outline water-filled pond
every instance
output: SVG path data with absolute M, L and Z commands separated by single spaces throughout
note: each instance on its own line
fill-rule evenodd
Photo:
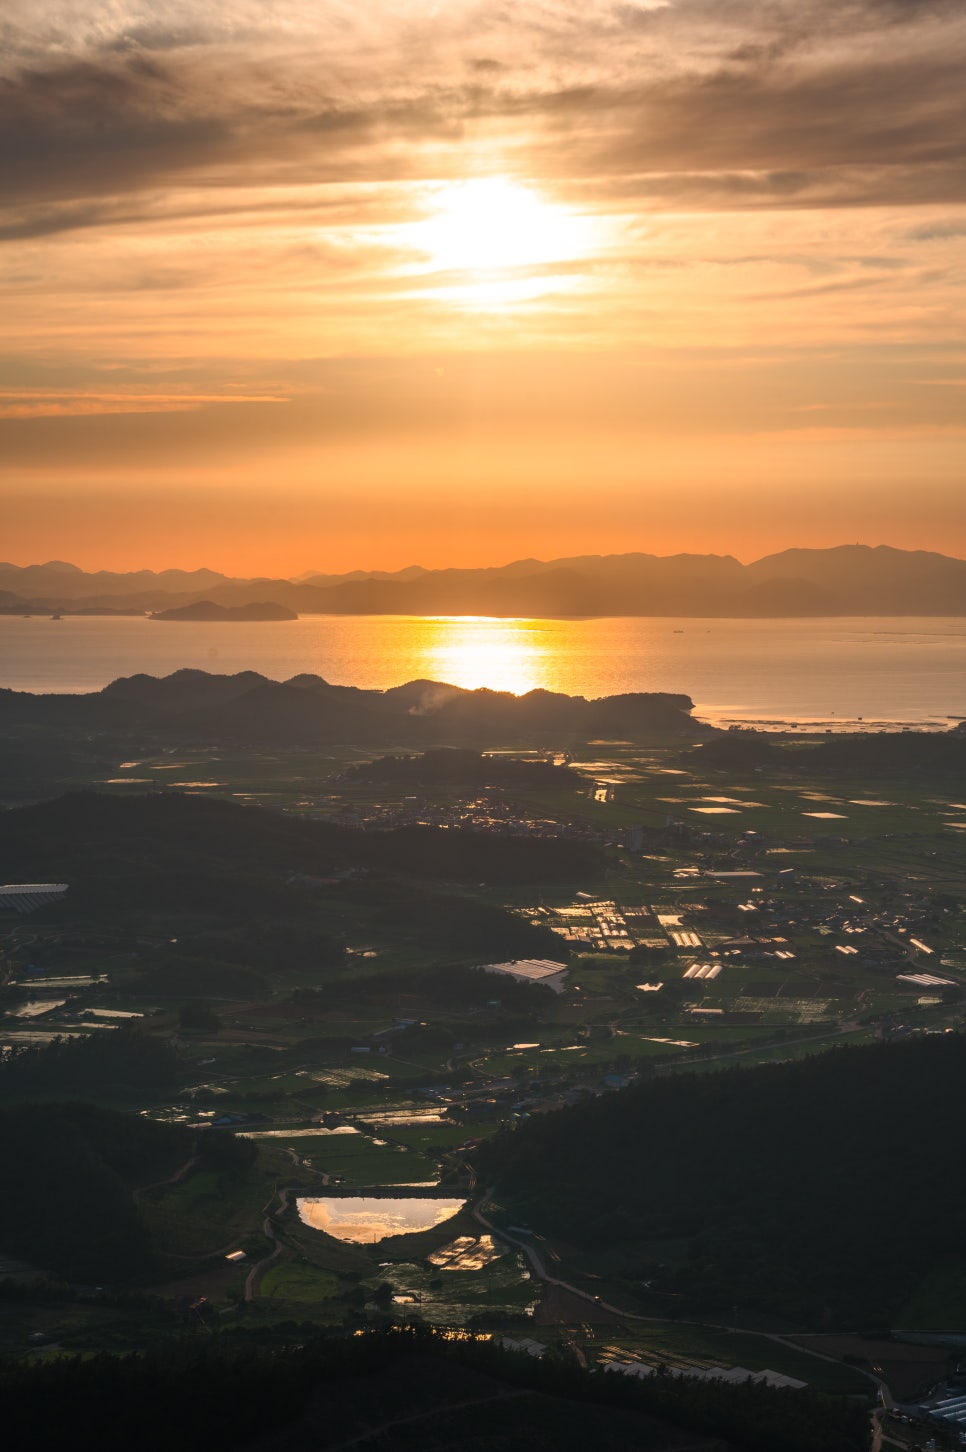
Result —
M 465 1198 L 418 1197 L 329 1196 L 297 1198 L 297 1210 L 302 1221 L 339 1239 L 372 1245 L 386 1237 L 428 1230 L 455 1215 L 466 1203 Z

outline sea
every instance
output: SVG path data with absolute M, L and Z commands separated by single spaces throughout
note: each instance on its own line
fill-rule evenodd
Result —
M 966 717 L 966 618 L 856 617 L 791 620 L 628 618 L 556 619 L 306 615 L 292 622 L 163 622 L 146 617 L 0 617 L 0 687 L 19 691 L 80 693 L 98 690 L 117 677 L 141 673 L 161 676 L 185 667 L 227 674 L 251 669 L 277 681 L 310 672 L 338 685 L 383 689 L 419 679 L 521 693 L 538 688 L 591 698 L 630 692 L 675 692 L 692 697 L 696 717 L 716 725 L 753 724 L 767 728 L 866 730 L 903 727 L 945 729 Z

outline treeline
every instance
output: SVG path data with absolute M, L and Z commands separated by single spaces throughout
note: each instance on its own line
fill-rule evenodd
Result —
M 555 837 L 504 836 L 481 831 L 413 826 L 386 832 L 360 833 L 359 856 L 364 865 L 389 872 L 474 884 L 576 883 L 601 876 L 604 864 L 599 850 L 584 842 Z
M 681 760 L 696 771 L 709 768 L 726 770 L 754 767 L 803 774 L 844 773 L 856 779 L 917 775 L 958 778 L 966 774 L 966 733 L 957 728 L 944 732 L 897 731 L 869 733 L 832 733 L 817 743 L 777 737 L 774 733 L 746 730 L 724 733 L 682 754 Z
M 346 963 L 346 946 L 341 937 L 318 926 L 315 920 L 303 915 L 295 920 L 250 918 L 241 923 L 234 918 L 200 931 L 180 932 L 176 942 L 140 951 L 139 991 L 167 996 L 256 998 L 270 991 L 270 980 L 280 972 L 326 976 L 337 971 Z
M 177 1064 L 174 1050 L 167 1040 L 143 1034 L 136 1028 L 120 1027 L 108 1033 L 60 1037 L 36 1046 L 17 1046 L 0 1052 L 0 1100 L 119 1094 L 141 1094 L 153 1097 L 172 1091 L 177 1081 Z
M 912 773 L 948 778 L 958 778 L 966 774 L 966 735 L 955 730 L 941 733 L 898 732 L 863 735 L 839 734 L 827 739 L 818 746 L 808 760 L 815 763 L 820 770 L 848 773 L 859 777 L 902 776 Z
M 586 782 L 566 767 L 548 762 L 485 754 L 461 748 L 440 748 L 416 755 L 385 756 L 349 767 L 343 775 L 348 782 L 388 784 L 461 790 L 489 787 L 576 790 Z
M 409 940 L 422 947 L 460 955 L 471 955 L 481 962 L 527 957 L 553 957 L 564 961 L 567 955 L 564 943 L 551 929 L 531 923 L 521 916 L 478 898 L 383 882 L 377 891 L 363 889 L 359 895 L 371 900 L 373 925 L 396 939 Z
M 581 1452 L 590 1444 L 601 1452 L 694 1447 L 696 1434 L 710 1452 L 866 1452 L 869 1415 L 864 1407 L 809 1392 L 654 1377 L 646 1381 L 584 1371 L 568 1356 L 548 1356 L 539 1361 L 482 1340 L 411 1328 L 336 1339 L 317 1339 L 279 1352 L 220 1341 L 204 1347 L 183 1344 L 140 1356 L 9 1364 L 0 1369 L 4 1430 L 12 1444 L 91 1446 L 102 1452 L 127 1452 L 133 1436 L 142 1452 L 221 1452 L 248 1447 L 274 1452 L 301 1447 L 331 1448 L 361 1436 L 377 1445 L 445 1452 L 484 1446 L 492 1452 L 512 1452 L 524 1445 L 536 1452 Z M 305 1329 L 292 1327 L 301 1342 Z
M 458 966 L 442 966 L 425 970 L 396 970 L 364 978 L 338 979 L 319 988 L 297 988 L 291 999 L 310 1019 L 337 1008 L 408 1017 L 414 1013 L 414 1001 L 419 1001 L 419 1021 L 392 1035 L 388 1041 L 389 1052 L 452 1051 L 457 1043 L 473 1045 L 501 1044 L 535 1036 L 550 999 L 550 990 L 504 977 L 496 978 L 477 969 Z M 360 1041 L 359 1036 L 329 1035 L 307 1038 L 299 1044 L 299 1051 L 308 1055 L 346 1053 Z
M 432 1006 L 449 1013 L 476 1012 L 498 1000 L 503 1010 L 528 1017 L 538 1017 L 550 1001 L 550 990 L 537 984 L 525 983 L 505 976 L 495 977 L 473 967 L 459 966 L 440 966 L 424 969 L 397 969 L 364 978 L 339 979 L 318 989 L 299 988 L 292 994 L 292 1001 L 298 1004 L 326 1008 L 377 1005 L 384 1011 L 386 1002 L 398 998 L 411 1002 L 414 995 L 431 1001 Z
M 0 1109 L 0 1156 L 9 1189 L 0 1201 L 0 1243 L 5 1251 L 72 1283 L 100 1281 L 116 1286 L 157 1268 L 151 1238 L 139 1215 L 133 1188 L 167 1179 L 192 1157 L 223 1175 L 245 1174 L 255 1153 L 250 1142 L 212 1131 L 195 1133 L 182 1126 L 156 1122 L 137 1115 L 122 1114 L 85 1103 L 41 1103 Z
M 580 1245 L 623 1255 L 628 1279 L 664 1293 L 671 1312 L 726 1311 L 737 1305 L 767 1310 L 809 1327 L 879 1327 L 889 1325 L 924 1276 L 948 1254 L 959 1254 L 966 1231 L 966 1163 L 958 1152 L 962 1137 L 958 1109 L 966 1081 L 966 1037 L 951 1034 L 892 1044 L 837 1049 L 795 1063 L 658 1079 L 532 1120 L 479 1150 L 479 1171 L 513 1207 L 514 1218 Z M 687 1254 L 671 1260 L 667 1242 L 685 1243 Z

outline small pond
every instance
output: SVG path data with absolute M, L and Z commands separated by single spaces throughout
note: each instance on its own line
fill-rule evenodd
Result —
M 465 1198 L 443 1198 L 435 1196 L 397 1198 L 369 1196 L 329 1196 L 325 1197 L 299 1197 L 296 1203 L 299 1215 L 304 1223 L 342 1240 L 365 1244 L 373 1244 L 387 1237 L 426 1231 L 455 1215 L 466 1203 Z

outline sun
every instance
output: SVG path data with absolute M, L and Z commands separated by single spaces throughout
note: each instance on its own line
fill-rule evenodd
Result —
M 428 257 L 434 270 L 485 273 L 544 266 L 579 257 L 585 240 L 583 220 L 563 206 L 547 201 L 532 189 L 504 177 L 494 176 L 441 185 L 432 195 L 433 214 L 424 222 L 415 224 L 415 243 Z

